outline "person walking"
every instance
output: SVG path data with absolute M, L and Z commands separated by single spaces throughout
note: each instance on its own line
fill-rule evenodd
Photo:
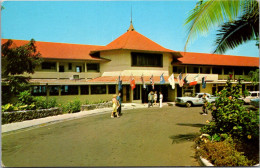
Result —
M 118 102 L 119 106 L 117 109 L 118 114 L 121 115 L 121 107 L 122 101 L 120 95 L 121 97 L 121 93 L 119 91 L 117 98 L 116 98 Z
M 162 108 L 163 95 L 160 91 L 159 94 L 160 92 L 159 98 L 160 104 L 160 108 Z
M 151 91 L 151 105 L 153 108 L 154 98 L 154 93 L 155 92 Z
M 152 92 L 150 91 L 148 95 L 148 109 L 151 105 L 152 101 Z
M 208 113 L 207 109 L 208 101 L 207 95 L 204 93 L 202 98 L 204 103 L 202 108 L 203 114 L 201 115 L 207 115 Z
M 155 91 L 154 96 L 154 100 L 153 98 L 154 102 L 154 105 L 157 105 L 157 91 Z
M 116 99 L 117 95 L 113 95 L 112 102 L 112 107 L 113 109 L 111 114 L 111 118 L 114 118 L 114 114 L 115 112 L 118 119 L 119 117 L 117 110 L 118 106 L 118 101 Z

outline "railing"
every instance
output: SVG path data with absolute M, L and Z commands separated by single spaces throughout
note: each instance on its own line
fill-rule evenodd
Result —
M 73 75 L 78 75 L 78 78 L 80 79 L 84 78 L 82 79 L 95 78 L 101 76 L 101 73 L 99 72 L 80 72 L 82 73 L 76 72 L 42 72 L 36 71 L 35 73 L 30 75 L 32 78 L 45 79 L 71 79 L 75 76 Z
M 183 80 L 187 75 L 187 78 L 186 78 L 190 83 L 190 81 L 194 81 L 194 79 L 197 75 L 198 79 L 198 82 L 203 80 L 201 79 L 204 77 L 206 77 L 206 80 L 211 81 L 217 81 L 218 79 L 218 74 L 205 74 L 199 73 L 201 74 L 195 73 L 188 73 L 186 74 L 187 73 L 183 74 L 182 75 Z M 176 78 L 180 75 L 178 74 L 174 74 L 174 78 L 175 76 Z

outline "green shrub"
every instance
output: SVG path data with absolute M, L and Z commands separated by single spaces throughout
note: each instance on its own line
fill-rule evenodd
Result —
M 57 108 L 55 109 L 48 109 L 36 110 L 32 110 L 24 112 L 3 112 L 2 115 L 2 124 L 12 123 L 14 122 L 18 122 L 22 121 L 35 119 L 39 118 L 43 118 L 44 117 L 57 115 L 62 113 L 61 110 L 62 109 Z
M 62 107 L 63 110 L 63 113 L 72 113 L 79 112 L 81 109 L 81 102 L 78 100 L 74 100 L 76 101 L 70 101 L 67 105 L 63 105 L 63 109 Z
M 19 102 L 21 102 L 21 103 L 26 105 L 31 104 L 34 102 L 35 102 L 35 100 L 33 96 L 31 94 L 29 90 L 25 90 L 25 91 L 19 93 L 18 98 Z
M 242 86 L 240 79 L 238 83 L 234 88 L 229 80 L 228 80 L 225 88 L 221 92 L 217 94 L 217 98 L 214 105 L 209 103 L 209 107 L 212 111 L 212 120 L 208 125 L 204 126 L 201 130 L 202 133 L 206 133 L 211 135 L 218 134 L 218 135 L 223 134 L 229 134 L 234 138 L 239 139 L 246 142 L 248 139 L 257 140 L 259 136 L 259 121 L 258 112 L 251 111 L 247 110 L 247 108 L 243 106 L 243 101 L 240 99 L 241 95 L 241 91 Z
M 232 138 L 227 138 L 226 140 L 219 142 L 213 142 L 209 141 L 200 145 L 200 148 L 196 151 L 199 156 L 201 156 L 209 161 L 215 166 L 252 166 L 252 161 L 248 160 L 243 154 L 243 152 L 238 152 L 235 148 Z
M 46 98 L 41 96 L 42 97 L 36 97 L 35 100 L 36 100 L 35 104 L 37 109 L 46 109 L 50 108 L 57 107 L 57 103 L 56 98 L 52 98 L 47 101 L 47 100 Z

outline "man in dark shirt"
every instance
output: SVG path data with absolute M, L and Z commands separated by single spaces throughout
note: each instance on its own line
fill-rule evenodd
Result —
M 119 104 L 119 106 L 117 110 L 119 115 L 121 115 L 121 102 L 122 104 L 121 97 L 120 98 L 121 94 L 119 91 L 117 98 L 116 98 Z

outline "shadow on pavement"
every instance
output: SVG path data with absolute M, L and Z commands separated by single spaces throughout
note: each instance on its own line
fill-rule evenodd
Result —
M 168 138 L 172 139 L 172 144 L 177 143 L 179 143 L 189 141 L 193 141 L 198 135 L 199 137 L 199 133 L 192 133 L 188 134 L 185 134 L 173 135 Z
M 201 128 L 202 127 L 208 124 L 199 124 L 185 123 L 177 123 L 177 125 L 184 126 L 197 127 Z

